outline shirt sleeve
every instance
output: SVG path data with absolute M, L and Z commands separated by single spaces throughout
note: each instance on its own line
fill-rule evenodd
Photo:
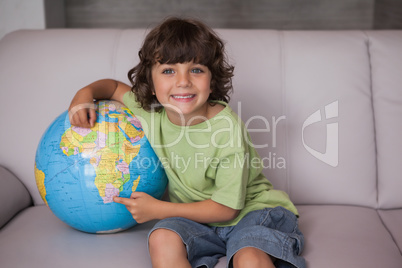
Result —
M 150 139 L 150 135 L 151 113 L 144 110 L 141 106 L 136 100 L 135 96 L 133 92 L 129 91 L 129 92 L 125 93 L 123 97 L 123 103 L 134 115 L 141 123 L 142 128 L 144 132 L 148 139 Z
M 129 110 L 133 112 L 134 115 L 138 116 L 142 116 L 142 115 L 144 111 L 136 100 L 135 96 L 133 92 L 129 91 L 130 92 L 126 92 L 123 97 L 123 103 Z
M 216 191 L 212 195 L 211 199 L 216 202 L 234 209 L 239 210 L 244 208 L 245 203 L 246 193 L 248 178 L 248 170 L 246 166 L 246 157 L 244 153 L 233 153 L 233 154 L 220 158 L 219 168 L 218 166 L 215 182 L 216 186 Z

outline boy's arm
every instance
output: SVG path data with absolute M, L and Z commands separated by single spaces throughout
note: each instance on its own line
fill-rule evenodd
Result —
M 131 196 L 131 198 L 114 197 L 114 202 L 124 204 L 137 222 L 141 223 L 155 219 L 163 219 L 171 217 L 182 217 L 201 223 L 208 223 L 227 222 L 237 217 L 239 211 L 223 205 L 216 202 L 211 199 L 192 203 L 175 203 L 158 200 L 145 193 L 139 192 L 134 192 Z
M 161 211 L 161 215 L 163 218 L 174 217 L 182 217 L 201 223 L 211 223 L 226 222 L 232 220 L 237 217 L 240 211 L 239 211 L 218 203 L 210 199 L 206 200 L 192 203 L 177 203 L 165 202 L 166 210 Z
M 130 91 L 131 88 L 127 85 L 121 82 L 115 80 L 109 79 L 102 79 L 104 80 L 99 80 L 79 90 L 76 94 L 71 102 L 69 109 L 69 116 L 71 124 L 76 126 L 89 128 L 93 126 L 96 120 L 96 115 L 93 102 L 95 100 L 104 99 L 115 100 L 123 103 L 123 97 L 126 92 Z

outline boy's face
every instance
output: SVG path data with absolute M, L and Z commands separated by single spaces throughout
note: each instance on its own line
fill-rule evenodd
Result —
M 210 106 L 207 101 L 211 91 L 210 87 L 211 77 L 211 73 L 207 66 L 190 62 L 185 63 L 167 64 L 156 63 L 152 68 L 152 78 L 156 97 L 160 103 L 164 106 L 169 118 L 174 124 L 181 125 L 185 124 L 192 125 L 208 119 L 209 111 Z

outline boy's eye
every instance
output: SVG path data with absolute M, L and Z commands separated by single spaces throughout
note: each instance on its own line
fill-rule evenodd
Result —
M 174 72 L 174 70 L 172 69 L 164 69 L 162 73 L 165 74 L 173 74 Z
M 199 68 L 194 68 L 194 70 L 193 68 L 191 72 L 194 73 L 203 73 L 203 70 Z

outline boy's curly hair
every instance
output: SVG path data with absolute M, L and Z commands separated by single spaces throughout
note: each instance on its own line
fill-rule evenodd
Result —
M 166 64 L 193 62 L 207 66 L 212 74 L 211 83 L 211 93 L 208 100 L 217 100 L 229 102 L 229 95 L 232 90 L 232 80 L 234 68 L 228 63 L 224 49 L 224 44 L 214 31 L 200 21 L 189 19 L 169 18 L 149 32 L 145 39 L 142 47 L 138 53 L 140 61 L 137 65 L 128 72 L 128 77 L 132 84 L 132 90 L 142 108 L 149 111 L 157 105 L 156 111 L 160 111 L 161 105 L 153 94 L 154 90 L 154 86 L 152 80 L 152 67 L 155 63 Z

